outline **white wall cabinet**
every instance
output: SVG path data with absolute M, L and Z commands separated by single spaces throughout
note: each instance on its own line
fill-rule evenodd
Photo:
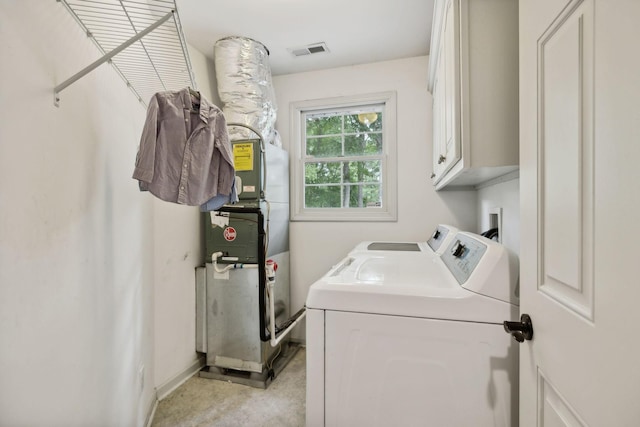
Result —
M 436 66 L 432 90 L 433 98 L 433 168 L 433 172 L 436 179 L 443 176 L 461 157 L 459 127 L 459 103 L 454 102 L 459 93 L 458 62 L 455 50 L 456 42 L 456 32 L 454 28 L 454 0 L 444 2 L 441 34 L 442 38 L 435 60 Z
M 436 189 L 473 186 L 518 169 L 518 2 L 511 0 L 436 0 L 431 47 L 428 85 L 433 97 L 433 172 L 431 176 Z

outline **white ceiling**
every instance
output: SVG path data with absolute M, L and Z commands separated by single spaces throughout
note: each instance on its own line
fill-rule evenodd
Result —
M 270 51 L 269 61 L 273 75 L 279 75 L 424 55 L 428 54 L 430 41 L 432 15 L 434 0 L 176 0 L 178 11 L 187 42 L 213 60 L 213 47 L 216 41 L 227 36 L 239 36 L 248 37 L 263 43 Z M 294 57 L 287 49 L 318 43 L 325 42 L 330 52 Z

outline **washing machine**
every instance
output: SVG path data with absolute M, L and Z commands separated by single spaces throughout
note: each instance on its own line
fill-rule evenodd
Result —
M 514 427 L 518 425 L 518 345 L 503 329 L 503 320 L 518 320 L 519 311 L 517 289 L 518 259 L 501 244 L 471 233 L 457 232 L 441 256 L 405 257 L 377 255 L 370 252 L 352 252 L 310 288 L 306 304 L 307 308 L 307 426 L 355 426 Z
M 440 256 L 450 243 L 459 229 L 455 227 L 444 224 L 439 224 L 427 241 L 423 242 L 385 241 L 364 241 L 355 246 L 349 255 L 364 252 L 371 252 L 380 255 L 389 255 L 408 256 L 417 255 Z

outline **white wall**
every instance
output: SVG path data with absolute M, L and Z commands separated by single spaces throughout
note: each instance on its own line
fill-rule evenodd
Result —
M 221 107 L 221 105 L 217 91 L 217 82 L 215 74 L 215 66 L 213 61 L 208 58 L 201 52 L 189 45 L 188 45 L 190 61 L 196 82 L 198 91 L 210 101 L 216 105 Z
M 448 223 L 464 229 L 475 229 L 477 223 L 476 214 L 476 193 L 472 191 L 435 192 L 430 181 L 432 151 L 431 146 L 431 97 L 426 88 L 428 56 L 319 71 L 279 76 L 273 78 L 278 107 L 278 116 L 276 126 L 281 135 L 285 149 L 290 151 L 290 146 L 296 142 L 290 135 L 289 104 L 298 101 L 388 91 L 397 91 L 398 183 L 398 222 L 363 223 L 345 222 L 291 222 L 291 311 L 295 312 L 304 305 L 309 286 L 345 255 L 357 243 L 363 240 L 426 240 L 438 223 Z M 304 339 L 303 325 L 294 334 L 295 338 Z
M 155 252 L 154 272 L 156 276 L 155 295 L 155 345 L 154 350 L 156 365 L 154 383 L 159 389 L 160 399 L 178 385 L 199 367 L 195 344 L 195 267 L 203 263 L 203 234 L 198 207 L 189 207 L 164 202 L 154 198 L 154 220 Z M 216 99 L 213 63 L 195 49 L 190 49 L 189 53 L 198 89 L 204 97 L 210 100 Z
M 63 6 L 53 1 L 26 0 L 20 1 L 1 0 L 0 11 L 0 426 L 141 426 L 156 399 L 154 383 L 183 369 L 196 356 L 187 336 L 193 320 L 193 267 L 200 262 L 200 241 L 197 208 L 186 208 L 156 201 L 149 193 L 141 193 L 131 176 L 146 110 L 106 63 L 62 92 L 60 108 L 53 107 L 53 87 L 99 57 L 98 52 Z M 154 332 L 175 321 L 180 324 L 165 337 Z M 144 366 L 143 382 L 138 376 Z
M 155 198 L 153 204 L 154 209 L 153 230 L 156 241 L 154 245 L 155 303 L 155 341 L 154 352 L 156 365 L 154 384 L 161 389 L 160 394 L 164 395 L 197 367 L 197 355 L 195 351 L 195 267 L 201 264 L 202 251 L 200 241 L 201 231 L 198 207 L 188 207 L 167 203 Z
M 511 179 L 503 181 L 499 179 L 491 185 L 484 186 L 478 190 L 478 232 L 482 232 L 489 229 L 489 211 L 493 208 L 502 208 L 502 243 L 516 254 L 519 254 L 520 240 L 520 229 L 519 180 L 517 172 L 516 174 L 508 174 Z

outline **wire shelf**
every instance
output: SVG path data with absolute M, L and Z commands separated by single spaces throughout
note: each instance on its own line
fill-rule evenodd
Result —
M 63 4 L 95 44 L 104 56 L 55 88 L 54 103 L 58 106 L 59 92 L 104 62 L 109 62 L 123 79 L 144 107 L 155 93 L 168 90 L 178 90 L 188 86 L 197 89 L 184 36 L 174 0 L 57 0 Z

